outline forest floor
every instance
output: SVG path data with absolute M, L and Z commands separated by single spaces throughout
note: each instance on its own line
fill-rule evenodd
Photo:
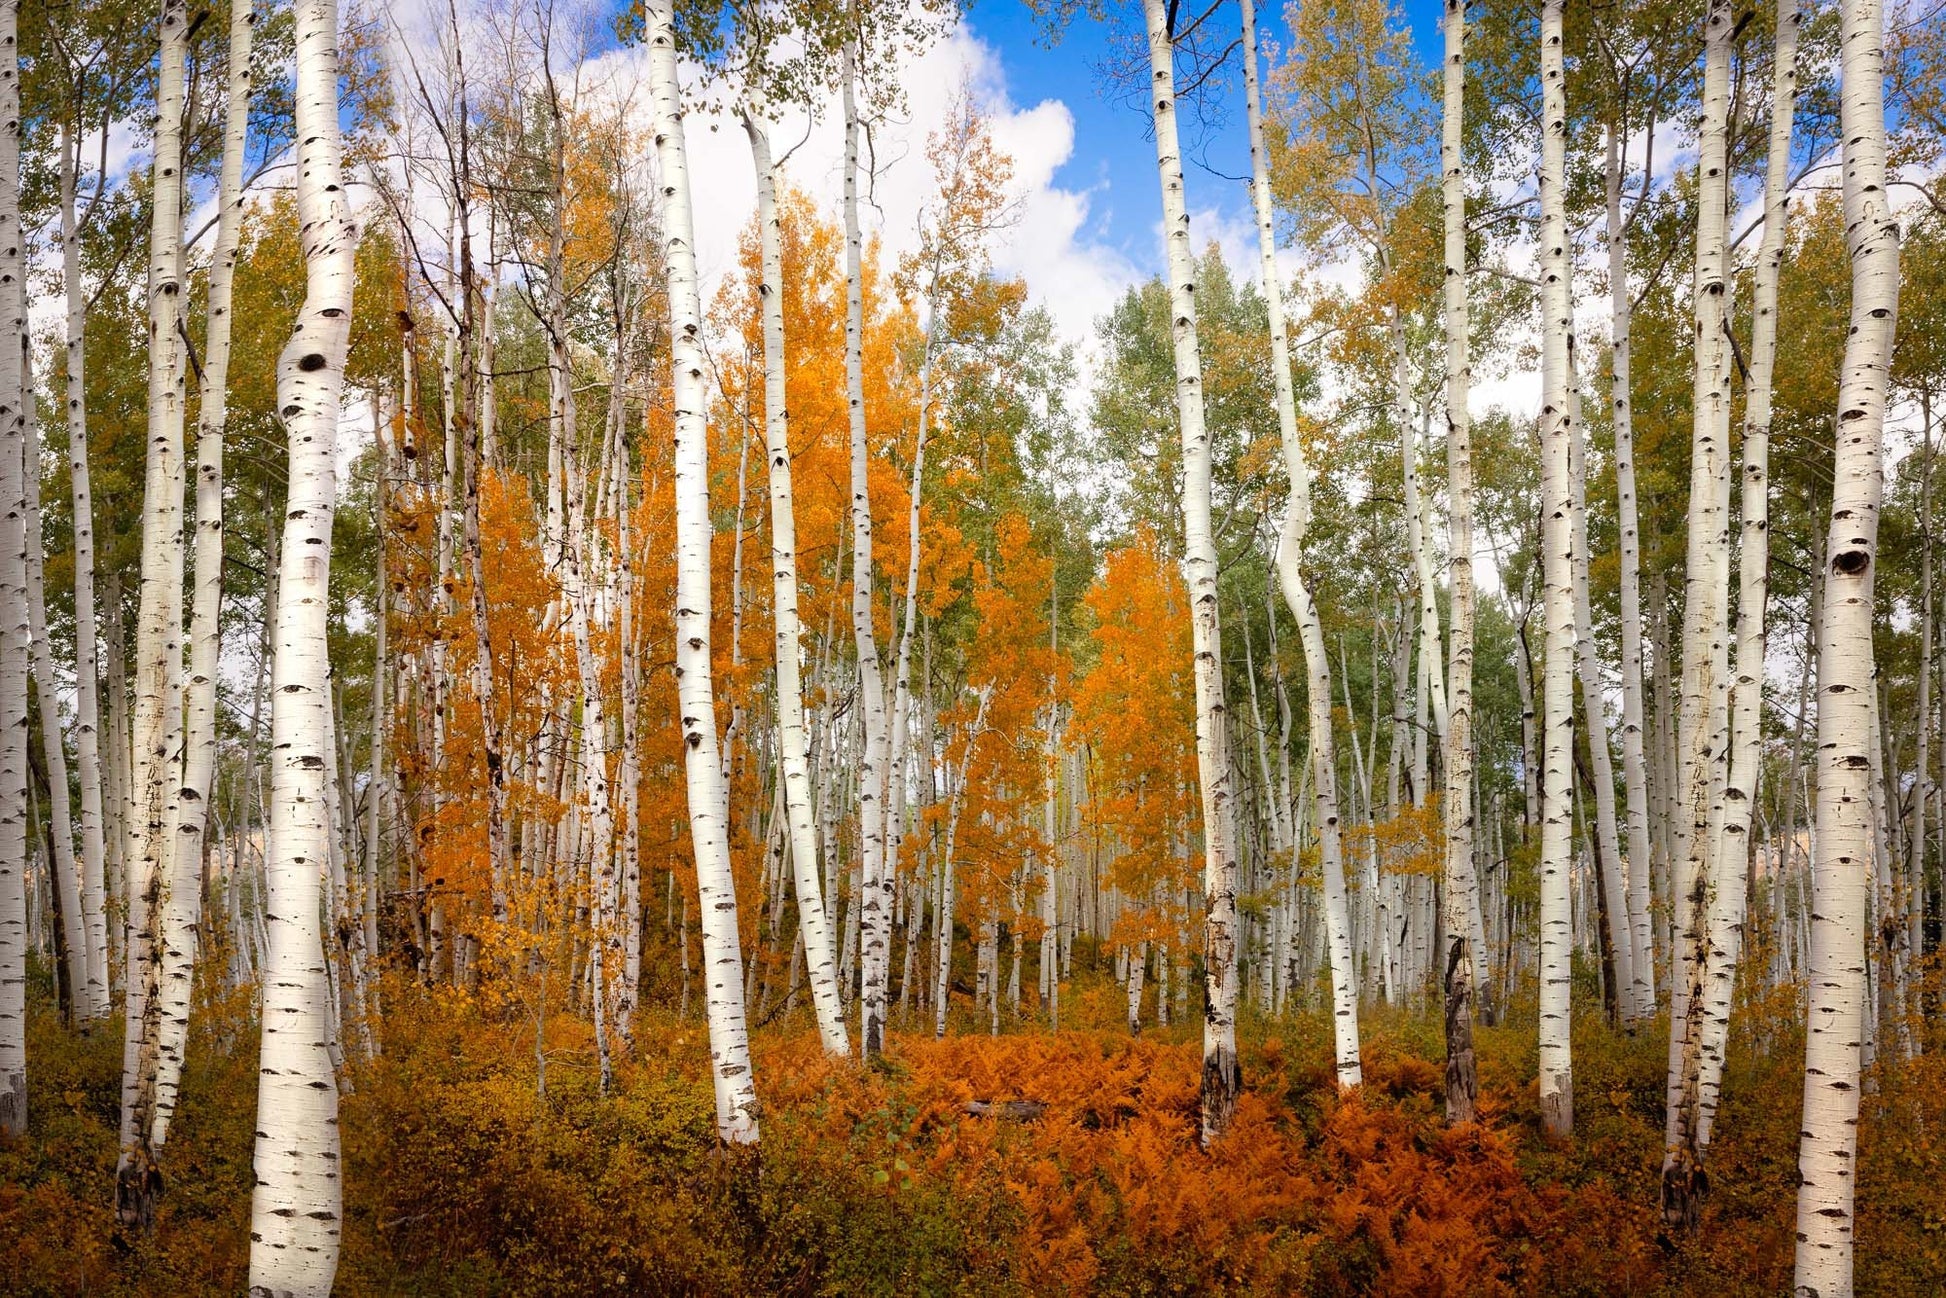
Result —
M 1333 1087 L 1329 1021 L 1319 1013 L 1243 1023 L 1245 1091 L 1231 1135 L 1207 1155 L 1196 1146 L 1200 1044 L 1191 1025 L 1128 1034 L 1107 976 L 1076 972 L 1057 1035 L 1031 1019 L 935 1041 L 916 1020 L 869 1069 L 825 1060 L 807 1020 L 752 1033 L 763 1126 L 760 1150 L 724 1152 L 715 1141 L 704 1026 L 667 1015 L 638 1021 L 635 1055 L 601 1096 L 586 1023 L 559 1012 L 545 1022 L 451 992 L 389 987 L 382 1056 L 357 1066 L 342 1108 L 347 1212 L 338 1287 L 342 1294 L 1704 1294 L 1719 1298 L 1789 1291 L 1801 1050 L 1790 1003 L 1750 1005 L 1742 1012 L 1711 1160 L 1712 1188 L 1697 1237 L 1673 1242 L 1661 1233 L 1656 1202 L 1664 1071 L 1660 1031 L 1628 1037 L 1607 1029 L 1593 1004 L 1576 1005 L 1574 1140 L 1552 1144 L 1539 1134 L 1533 1024 L 1519 1021 L 1479 1031 L 1482 1124 L 1458 1131 L 1442 1125 L 1440 1024 L 1432 1016 L 1368 1011 L 1363 1021 L 1365 1087 L 1342 1098 Z M 0 1151 L 0 1291 L 21 1294 L 240 1293 L 247 1264 L 256 1047 L 246 999 L 235 995 L 201 1004 L 177 1122 L 164 1154 L 165 1197 L 153 1235 L 125 1237 L 112 1213 L 121 1034 L 71 1035 L 53 1014 L 39 981 L 30 1034 L 30 1136 Z M 1868 1296 L 1946 1294 L 1946 1062 L 1936 1054 L 1882 1074 L 1866 1101 L 1860 1162 L 1857 1292 Z M 967 1100 L 1037 1100 L 1045 1109 L 1029 1122 L 973 1116 Z

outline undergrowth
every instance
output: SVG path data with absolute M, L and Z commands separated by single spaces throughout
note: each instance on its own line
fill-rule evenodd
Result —
M 1790 1280 L 1800 1046 L 1786 1007 L 1739 1030 L 1711 1163 L 1712 1193 L 1696 1240 L 1664 1238 L 1655 1207 L 1664 1061 L 1658 1032 L 1623 1037 L 1584 1012 L 1575 1030 L 1575 1140 L 1555 1145 L 1539 1134 L 1531 1022 L 1480 1029 L 1482 1124 L 1451 1131 L 1441 1121 L 1438 1023 L 1384 1010 L 1364 1017 L 1365 1087 L 1341 1097 L 1332 1081 L 1329 1024 L 1321 1014 L 1243 1024 L 1245 1088 L 1231 1135 L 1206 1154 L 1197 1145 L 1198 1044 L 1184 1028 L 1141 1035 L 1094 1024 L 1053 1034 L 1025 1022 L 1003 1036 L 894 1034 L 884 1065 L 866 1069 L 825 1059 L 808 1025 L 758 1032 L 753 1044 L 763 1106 L 761 1147 L 728 1151 L 716 1143 L 701 1024 L 645 1016 L 611 1093 L 601 1095 L 583 1025 L 556 1014 L 544 1034 L 453 994 L 389 987 L 382 1056 L 356 1067 L 342 1109 L 347 1204 L 339 1292 L 347 1294 L 1702 1294 L 1718 1298 L 1787 1292 Z M 120 1033 L 71 1036 L 36 995 L 30 1040 L 30 1136 L 0 1153 L 0 1291 L 29 1294 L 238 1293 L 246 1266 L 256 1056 L 245 1004 L 211 1005 L 196 1030 L 177 1123 L 164 1154 L 165 1196 L 153 1235 L 121 1234 L 111 1208 L 119 1093 Z M 1930 1055 L 1883 1074 L 1865 1109 L 1859 1192 L 1859 1293 L 1914 1296 L 1946 1291 L 1946 1210 L 1940 1207 L 1946 1066 Z M 1035 1100 L 1046 1107 L 1030 1122 L 972 1116 L 967 1100 Z M 1067 1022 L 1089 1018 L 1081 995 L 1064 1008 Z

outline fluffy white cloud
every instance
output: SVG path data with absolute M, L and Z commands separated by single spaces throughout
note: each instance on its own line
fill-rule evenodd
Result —
M 871 130 L 867 161 L 875 173 L 861 193 L 861 218 L 868 238 L 877 235 L 888 258 L 912 249 L 935 183 L 924 153 L 928 135 L 947 121 L 956 96 L 968 92 L 988 118 L 996 144 L 1013 158 L 1019 221 L 993 241 L 992 259 L 998 273 L 1024 277 L 1034 300 L 1047 306 L 1063 336 L 1084 347 L 1095 320 L 1138 275 L 1137 267 L 1099 238 L 1094 204 L 1100 190 L 1070 188 L 1056 177 L 1075 152 L 1075 119 L 1065 104 L 1053 98 L 1025 107 L 1010 100 L 1001 55 L 970 26 L 962 25 L 921 54 L 894 69 L 905 99 L 900 114 Z M 686 118 L 686 137 L 697 223 L 697 255 L 706 303 L 736 267 L 738 239 L 755 209 L 755 184 L 746 137 L 733 115 L 696 111 Z M 843 122 L 834 102 L 815 116 L 789 111 L 772 127 L 772 149 L 786 161 L 787 178 L 835 216 L 842 198 Z M 642 50 L 622 48 L 603 55 L 590 70 L 590 80 L 622 87 L 645 72 Z

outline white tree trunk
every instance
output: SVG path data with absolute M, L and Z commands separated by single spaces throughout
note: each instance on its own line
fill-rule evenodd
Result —
M 118 1202 L 125 1225 L 150 1225 L 160 1177 L 154 1166 L 153 1140 L 168 977 L 188 961 L 169 957 L 184 950 L 197 916 L 195 887 L 179 888 L 170 870 L 179 772 L 174 760 L 182 739 L 183 437 L 185 383 L 181 352 L 181 168 L 187 16 L 183 0 L 164 0 L 161 17 L 149 275 L 148 440 L 132 736 L 134 813 L 127 828 L 129 954 Z
M 1172 37 L 1165 0 L 1144 0 L 1151 74 L 1151 102 L 1169 274 L 1176 391 L 1183 457 L 1184 558 L 1191 606 L 1197 710 L 1197 746 L 1204 840 L 1205 962 L 1206 996 L 1201 1093 L 1203 1143 L 1210 1144 L 1227 1129 L 1242 1082 L 1236 1046 L 1237 964 L 1237 869 L 1231 837 L 1233 813 L 1218 603 L 1218 558 L 1211 520 L 1211 438 L 1205 425 L 1201 362 L 1197 331 L 1193 252 L 1177 130 Z
M 826 898 L 821 887 L 817 834 L 814 820 L 802 695 L 802 633 L 798 610 L 797 544 L 789 439 L 781 225 L 776 207 L 774 166 L 761 106 L 749 106 L 742 114 L 756 172 L 762 281 L 760 292 L 764 342 L 766 459 L 769 481 L 777 717 L 780 759 L 799 927 L 803 936 L 806 967 L 820 1036 L 827 1053 L 849 1055 L 849 1042 L 836 975 L 836 959 Z
M 1595 801 L 1594 845 L 1599 854 L 1603 900 L 1609 920 L 1612 958 L 1616 983 L 1615 1000 L 1620 1018 L 1625 1024 L 1651 1011 L 1634 1000 L 1633 937 L 1628 922 L 1627 890 L 1617 832 L 1612 752 L 1610 748 L 1604 698 L 1592 624 L 1587 527 L 1586 453 L 1578 394 L 1570 394 L 1570 404 L 1574 419 L 1569 449 L 1574 614 L 1576 627 L 1577 672 L 1584 712 Z
M 1705 993 L 1697 1082 L 1699 1089 L 1693 1144 L 1699 1161 L 1709 1144 L 1726 1054 L 1736 972 L 1742 951 L 1753 809 L 1756 803 L 1761 756 L 1768 563 L 1768 446 L 1776 349 L 1778 289 L 1785 247 L 1791 141 L 1796 91 L 1795 59 L 1799 22 L 1796 0 L 1778 0 L 1772 83 L 1772 107 L 1764 199 L 1764 223 L 1753 289 L 1753 326 L 1745 400 L 1736 665 L 1732 696 L 1732 740 L 1717 883 L 1708 920 Z
M 719 1137 L 731 1143 L 755 1143 L 759 1129 L 744 1010 L 742 966 L 717 737 L 710 643 L 710 521 L 702 329 L 684 129 L 677 76 L 671 0 L 651 0 L 648 5 L 649 87 L 661 180 L 664 267 L 668 285 L 674 400 L 677 546 L 676 649 L 689 819 L 697 869 L 705 970 L 705 992 Z
M 178 891 L 196 902 L 179 944 L 172 943 L 165 956 L 161 1044 L 153 1138 L 157 1148 L 164 1144 L 176 1103 L 188 1029 L 194 966 L 198 948 L 204 838 L 216 764 L 217 683 L 224 560 L 223 462 L 231 336 L 230 304 L 242 219 L 242 171 L 247 138 L 251 82 L 250 55 L 255 18 L 252 0 L 234 0 L 230 28 L 224 144 L 219 183 L 217 228 L 207 282 L 207 323 L 200 397 L 192 617 L 176 832 L 170 837 L 168 874 L 173 902 Z
M 1463 0 L 1445 0 L 1442 127 L 1443 306 L 1446 359 L 1445 406 L 1447 425 L 1450 632 L 1444 766 L 1446 781 L 1443 816 L 1446 843 L 1439 974 L 1443 981 L 1446 1044 L 1446 1112 L 1453 1124 L 1474 1120 L 1478 1084 L 1471 1037 L 1475 988 L 1484 982 L 1485 952 L 1474 865 L 1472 685 L 1474 652 L 1473 503 L 1469 400 L 1470 376 L 1463 141 L 1465 13 Z
M 27 1114 L 25 1030 L 25 985 L 27 944 L 27 684 L 29 659 L 26 588 L 23 468 L 25 382 L 18 339 L 26 329 L 19 205 L 20 157 L 20 107 L 17 32 L 18 0 L 0 0 L 0 147 L 0 327 L 7 341 L 0 343 L 0 1136 L 25 1135 Z
M 306 293 L 295 330 L 278 361 L 278 408 L 289 442 L 289 493 L 279 561 L 272 688 L 271 799 L 267 851 L 269 945 L 265 962 L 249 1281 L 251 1294 L 325 1298 L 332 1289 L 339 1251 L 342 1184 L 330 1023 L 333 1010 L 320 916 L 322 878 L 333 848 L 328 789 L 334 762 L 328 632 L 329 583 L 342 386 L 350 335 L 356 232 L 342 182 L 336 0 L 301 0 L 296 9 L 297 215 L 305 259 Z
M 1315 816 L 1323 878 L 1325 935 L 1331 975 L 1336 1075 L 1341 1087 L 1358 1086 L 1362 1080 L 1357 1011 L 1357 992 L 1344 873 L 1342 831 L 1337 802 L 1336 759 L 1331 720 L 1330 663 L 1318 616 L 1302 576 L 1302 544 L 1308 527 L 1310 476 L 1298 435 L 1286 323 L 1276 261 L 1268 153 L 1263 134 L 1253 0 L 1242 0 L 1246 99 L 1252 159 L 1252 195 L 1269 322 L 1272 369 L 1290 494 L 1275 559 L 1282 592 L 1298 623 L 1307 672 L 1308 728 Z
M 1542 284 L 1542 384 L 1544 613 L 1546 640 L 1542 695 L 1542 799 L 1540 856 L 1539 1085 L 1543 1125 L 1550 1136 L 1567 1137 L 1573 1121 L 1570 1031 L 1573 936 L 1571 918 L 1572 758 L 1575 633 L 1569 459 L 1572 424 L 1570 393 L 1573 348 L 1569 237 L 1565 215 L 1566 102 L 1561 0 L 1544 0 L 1541 19 L 1542 139 L 1540 172 L 1540 261 Z
M 873 526 L 869 495 L 869 453 L 863 391 L 863 242 L 858 210 L 859 139 L 860 122 L 854 95 L 860 53 L 853 40 L 844 45 L 841 75 L 845 132 L 844 199 L 847 300 L 845 365 L 851 445 L 852 592 L 851 617 L 858 667 L 864 745 L 858 775 L 860 822 L 860 894 L 859 898 L 861 1053 L 869 1057 L 882 1049 L 891 930 L 892 884 L 885 871 L 885 817 L 889 737 L 885 695 L 873 617 Z
M 1619 607 L 1621 639 L 1622 739 L 1627 827 L 1626 869 L 1635 1002 L 1642 1013 L 1653 1013 L 1656 1005 L 1649 816 L 1648 764 L 1646 758 L 1640 570 L 1640 537 L 1634 461 L 1630 359 L 1633 302 L 1627 279 L 1627 228 L 1622 215 L 1623 158 L 1621 136 L 1611 127 L 1606 145 L 1606 231 L 1611 318 L 1611 400 L 1619 532 Z
M 1733 12 L 1729 0 L 1710 0 L 1707 16 L 1697 192 L 1698 213 L 1694 280 L 1695 352 L 1690 493 L 1683 635 L 1682 728 L 1672 892 L 1676 954 L 1673 972 L 1662 1192 L 1665 1220 L 1685 1229 L 1695 1225 L 1697 1208 L 1691 1140 L 1698 1096 L 1693 1085 L 1706 954 L 1704 942 L 1727 765 L 1728 693 L 1729 472 L 1730 362 L 1727 328 L 1727 145 Z
M 1834 490 L 1819 628 L 1815 869 L 1797 1207 L 1795 1291 L 1821 1298 L 1848 1298 L 1852 1291 L 1857 1133 L 1865 980 L 1866 917 L 1874 834 L 1868 811 L 1869 743 L 1875 681 L 1873 626 L 1877 523 L 1883 486 L 1882 435 L 1899 291 L 1899 233 L 1886 193 L 1886 136 L 1883 100 L 1883 12 L 1879 0 L 1844 0 L 1842 7 L 1842 123 L 1845 217 L 1852 272 L 1851 314 L 1838 402 Z
M 87 445 L 84 355 L 86 305 L 76 204 L 79 141 L 73 138 L 64 116 L 60 141 L 61 159 L 60 195 L 65 316 L 67 433 L 71 481 L 76 659 L 76 756 L 80 788 L 82 856 L 82 905 L 85 918 L 88 966 L 83 1018 L 100 1020 L 109 1014 L 112 981 L 105 868 L 103 772 L 99 741 L 98 660 L 95 618 L 93 519 Z
M 23 333 L 18 340 L 21 353 L 23 435 L 21 477 L 24 506 L 25 583 L 34 696 L 39 712 L 42 747 L 49 794 L 46 812 L 54 891 L 58 899 L 72 1019 L 77 1023 L 87 1020 L 88 982 L 87 928 L 82 899 L 83 889 L 74 853 L 65 741 L 61 724 L 58 689 L 47 635 L 43 579 L 42 530 L 39 499 L 40 455 L 38 414 L 27 339 Z

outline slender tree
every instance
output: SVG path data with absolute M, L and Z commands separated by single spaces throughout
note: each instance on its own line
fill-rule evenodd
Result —
M 776 169 L 771 150 L 763 100 L 750 97 L 739 110 L 751 148 L 757 187 L 757 217 L 762 281 L 758 289 L 763 323 L 766 464 L 769 484 L 778 743 L 794 890 L 815 1015 L 824 1048 L 834 1055 L 849 1055 L 850 1047 L 836 971 L 836 954 L 829 914 L 836 899 L 822 894 L 803 701 L 797 543 L 787 400 L 787 369 L 781 224 L 776 205 Z
M 1727 259 L 1728 126 L 1734 14 L 1729 0 L 1710 0 L 1705 25 L 1705 64 L 1698 163 L 1696 248 L 1693 289 L 1695 351 L 1687 566 L 1685 582 L 1680 757 L 1672 896 L 1677 960 L 1673 978 L 1662 1189 L 1663 1212 L 1670 1225 L 1693 1227 L 1697 1210 L 1690 1137 L 1699 1097 L 1687 1080 L 1695 1076 L 1706 961 L 1705 939 L 1725 787 L 1728 729 L 1729 462 L 1730 378 Z
M 199 879 L 180 880 L 171 868 L 180 773 L 174 762 L 182 738 L 183 452 L 185 381 L 180 339 L 183 181 L 182 165 L 188 13 L 184 0 L 162 0 L 153 158 L 149 274 L 148 428 L 132 737 L 134 814 L 127 826 L 128 946 L 120 1156 L 117 1171 L 117 1203 L 124 1225 L 149 1228 L 161 1183 L 154 1147 L 166 1004 L 186 1007 L 188 999 L 167 996 L 172 980 L 190 978 L 189 933 L 198 916 Z
M 195 552 L 192 578 L 193 600 L 176 831 L 169 842 L 171 886 L 193 894 L 200 908 L 206 832 L 216 764 L 217 679 L 224 564 L 223 475 L 224 433 L 227 421 L 232 289 L 243 215 L 243 165 L 248 133 L 251 84 L 250 58 L 255 18 L 253 0 L 234 0 L 230 26 L 223 150 L 219 180 L 217 224 L 207 284 L 207 322 L 202 360 L 197 448 Z M 155 1115 L 155 1144 L 164 1143 L 175 1107 L 186 1043 L 198 927 L 193 917 L 166 969 Z
M 1205 420 L 1202 365 L 1197 329 L 1194 259 L 1178 138 L 1171 12 L 1164 0 L 1144 0 L 1151 82 L 1151 108 L 1167 250 L 1177 407 L 1182 445 L 1185 561 L 1191 606 L 1197 709 L 1197 748 L 1203 812 L 1205 929 L 1203 942 L 1205 993 L 1202 1092 L 1202 1140 L 1209 1145 L 1227 1130 L 1242 1083 L 1235 1024 L 1238 988 L 1237 866 L 1231 839 L 1232 795 L 1218 605 L 1218 561 L 1211 520 L 1211 440 Z
M 27 680 L 29 671 L 24 490 L 24 376 L 19 338 L 26 330 L 20 212 L 20 105 L 18 39 L 18 0 L 0 0 L 0 1136 L 24 1136 L 27 1124 L 26 1054 L 27 852 Z
M 328 789 L 334 767 L 328 625 L 330 562 L 337 489 L 336 465 L 344 374 L 350 338 L 356 230 L 343 184 L 339 89 L 338 12 L 335 0 L 300 0 L 296 10 L 297 215 L 305 265 L 305 300 L 277 368 L 277 409 L 288 435 L 289 487 L 279 559 L 271 701 L 271 797 L 265 869 L 269 885 L 249 1278 L 251 1294 L 322 1298 L 332 1290 L 339 1252 L 342 1192 L 329 978 L 320 922 L 322 867 L 333 851 Z
M 1445 0 L 1441 168 L 1444 254 L 1443 298 L 1446 357 L 1445 395 L 1449 489 L 1449 579 L 1450 585 L 1448 721 L 1444 759 L 1446 790 L 1442 806 L 1446 843 L 1441 952 L 1447 1056 L 1445 1081 L 1447 1120 L 1456 1124 L 1473 1120 L 1477 1088 L 1472 1033 L 1475 975 L 1483 959 L 1474 863 L 1473 732 L 1473 484 L 1469 398 L 1470 376 L 1466 244 L 1466 200 L 1462 142 L 1465 77 L 1465 0 Z
M 1824 591 L 1818 614 L 1816 820 L 1803 1101 L 1800 1135 L 1794 1289 L 1813 1298 L 1848 1298 L 1853 1291 L 1854 1201 L 1866 981 L 1867 915 L 1876 830 L 1870 815 L 1872 712 L 1877 689 L 1873 639 L 1879 513 L 1883 487 L 1883 429 L 1899 295 L 1899 228 L 1888 199 L 1882 8 L 1878 0 L 1845 0 L 1841 6 L 1843 183 L 1846 240 L 1851 264 L 1851 307 L 1837 407 L 1834 489 L 1824 564 Z
M 1570 1041 L 1572 929 L 1571 904 L 1573 684 L 1576 643 L 1573 593 L 1569 445 L 1573 434 L 1570 389 L 1573 361 L 1569 239 L 1565 211 L 1566 99 L 1561 0 L 1544 0 L 1540 26 L 1543 109 L 1539 179 L 1542 300 L 1542 534 L 1546 644 L 1543 673 L 1539 1043 L 1541 1112 L 1547 1134 L 1563 1138 L 1572 1132 L 1573 1112 Z
M 76 109 L 63 113 L 59 138 L 62 271 L 65 317 L 66 423 L 71 486 L 71 524 L 73 533 L 76 725 L 75 744 L 80 790 L 82 861 L 82 904 L 86 919 L 87 981 L 83 1018 L 98 1019 L 108 1016 L 114 974 L 110 968 L 102 760 L 99 743 L 100 724 L 97 635 L 95 622 L 93 509 L 87 440 L 85 363 L 86 293 L 83 281 L 80 231 L 84 223 L 76 205 L 81 144 Z
M 676 651 L 690 830 L 697 869 L 705 971 L 706 1000 L 719 1137 L 730 1143 L 755 1143 L 759 1129 L 744 1010 L 742 964 L 716 725 L 710 651 L 710 521 L 704 376 L 691 195 L 677 74 L 672 0 L 651 0 L 647 6 L 650 96 L 663 199 L 663 257 L 668 289 L 674 396 L 677 552 Z
M 1350 1087 L 1361 1084 L 1357 989 L 1344 875 L 1342 828 L 1338 811 L 1336 761 L 1331 718 L 1330 664 L 1317 611 L 1302 575 L 1302 548 L 1310 517 L 1310 473 L 1299 438 L 1284 305 L 1278 271 L 1269 166 L 1258 80 L 1254 0 L 1242 0 L 1246 102 L 1252 157 L 1252 197 L 1264 283 L 1279 426 L 1290 493 L 1275 556 L 1281 589 L 1299 627 L 1306 672 L 1314 820 L 1320 848 L 1327 955 L 1331 976 L 1335 1063 L 1339 1086 Z
M 1779 0 L 1772 72 L 1772 107 L 1767 156 L 1762 233 L 1753 283 L 1752 330 L 1743 422 L 1736 658 L 1733 687 L 1731 745 L 1719 871 L 1706 930 L 1706 968 L 1695 1076 L 1684 1083 L 1698 1088 L 1696 1119 L 1685 1128 L 1693 1159 L 1699 1166 L 1710 1140 L 1727 1049 L 1731 1008 L 1742 951 L 1752 832 L 1761 757 L 1769 558 L 1769 436 L 1772 417 L 1779 285 L 1786 246 L 1790 156 L 1796 92 L 1796 51 L 1800 17 L 1795 0 Z

